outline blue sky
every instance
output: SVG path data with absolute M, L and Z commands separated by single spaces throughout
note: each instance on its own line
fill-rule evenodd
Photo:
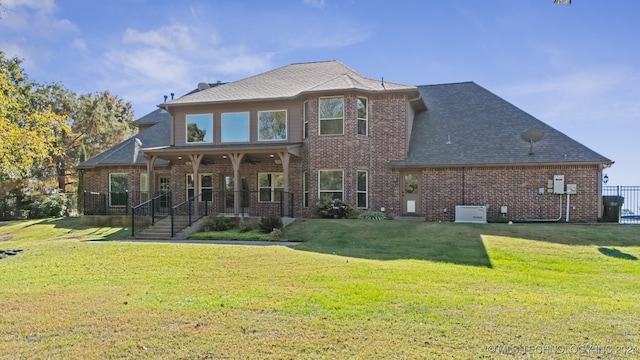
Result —
M 640 130 L 640 0 L 573 0 L 573 5 L 554 5 L 551 0 L 429 0 L 425 1 L 339 0 L 223 1 L 107 0 L 0 0 L 4 7 L 0 21 L 0 50 L 10 57 L 16 56 L 24 60 L 23 67 L 31 80 L 43 83 L 59 83 L 78 94 L 108 90 L 131 102 L 138 118 L 150 112 L 172 92 L 179 96 L 195 88 L 198 82 L 233 81 L 291 63 L 337 59 L 368 77 L 412 85 L 473 81 L 615 162 L 612 168 L 605 170 L 610 179 L 608 185 L 640 185 L 640 163 L 637 143 Z

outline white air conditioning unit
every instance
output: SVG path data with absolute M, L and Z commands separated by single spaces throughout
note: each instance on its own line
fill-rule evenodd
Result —
M 455 222 L 466 223 L 487 223 L 487 206 L 455 206 Z

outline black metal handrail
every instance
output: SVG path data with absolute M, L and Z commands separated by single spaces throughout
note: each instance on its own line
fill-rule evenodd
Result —
M 183 202 L 171 207 L 170 217 L 171 215 L 171 237 L 175 236 L 176 233 L 187 227 L 192 226 L 194 222 L 208 215 L 209 206 L 207 198 L 202 195 L 206 195 L 210 192 L 207 192 L 194 196 Z M 204 205 L 204 211 L 200 211 L 196 212 L 195 210 L 196 199 L 200 199 L 204 198 L 204 202 L 200 202 Z
M 164 192 L 149 200 L 143 202 L 131 208 L 132 220 L 131 226 L 132 230 L 132 236 L 133 236 L 140 231 L 150 226 L 154 225 L 157 220 L 169 216 L 172 202 L 171 192 Z M 162 209 L 167 209 L 167 211 L 163 213 Z

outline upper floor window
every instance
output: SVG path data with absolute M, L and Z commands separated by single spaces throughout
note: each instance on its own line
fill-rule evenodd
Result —
M 303 106 L 303 139 L 309 138 L 308 137 L 308 126 L 309 120 L 308 122 L 309 110 L 309 103 L 308 101 L 304 101 Z
M 368 135 L 368 102 L 367 98 L 359 97 L 357 99 L 357 108 L 358 130 L 358 135 Z
M 190 115 L 186 115 L 186 143 L 201 143 L 203 142 L 208 143 L 213 143 L 213 118 L 212 114 L 194 114 Z
M 341 95 L 340 97 L 321 97 L 319 100 L 319 130 L 320 135 L 343 135 L 344 109 L 344 99 Z
M 287 140 L 287 110 L 279 110 L 277 111 L 258 111 L 258 141 L 281 140 Z
M 238 112 L 236 113 L 223 113 L 221 116 L 221 134 L 222 132 L 221 141 L 224 142 L 248 142 L 250 138 L 249 131 L 249 112 Z

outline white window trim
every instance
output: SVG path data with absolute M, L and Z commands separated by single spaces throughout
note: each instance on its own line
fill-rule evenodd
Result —
M 274 186 L 274 175 L 282 175 L 284 178 L 284 173 L 282 172 L 259 172 L 257 175 L 258 200 L 259 203 L 276 203 L 280 202 L 275 200 L 276 196 L 275 197 L 276 190 L 274 189 L 280 189 L 275 187 Z M 271 183 L 269 188 L 271 189 L 271 200 L 269 201 L 262 201 L 260 198 L 260 193 L 261 189 L 267 189 L 267 187 L 261 187 L 260 184 L 260 176 L 265 174 L 269 175 L 271 175 Z M 284 197 L 284 188 L 282 191 Z
M 318 172 L 318 199 L 322 199 L 322 193 L 327 193 L 342 192 L 342 199 L 344 202 L 345 198 L 345 185 L 344 180 L 345 182 L 344 170 L 342 169 L 319 169 Z M 340 171 L 342 174 L 342 182 L 341 187 L 343 188 L 339 191 L 329 191 L 331 190 L 322 191 L 320 184 L 321 184 L 321 172 L 327 172 L 329 171 Z
M 251 141 L 250 127 L 251 123 L 251 119 L 250 112 L 246 111 L 242 111 L 238 112 L 225 112 L 220 114 L 220 124 L 221 130 L 220 139 L 221 143 L 247 143 Z M 225 141 L 223 137 L 224 137 L 224 115 L 226 115 L 227 114 L 247 114 L 247 138 L 246 140 L 236 141 Z
M 365 134 L 361 134 L 357 133 L 358 135 L 363 136 L 368 136 L 369 134 L 369 123 L 368 119 L 369 111 L 369 99 L 366 97 L 358 96 L 357 99 L 363 99 L 366 101 L 365 105 L 366 113 L 366 117 L 364 118 L 360 118 L 357 110 L 357 100 L 356 103 L 356 115 L 358 124 L 357 128 L 359 132 L 359 121 L 364 120 L 366 125 L 365 128 Z
M 262 110 L 257 112 L 257 135 L 258 141 L 262 142 L 281 141 L 286 141 L 288 138 L 288 111 L 285 109 L 281 109 L 279 110 Z M 261 113 L 265 113 L 267 112 L 284 112 L 285 114 L 285 135 L 284 139 L 261 139 L 260 136 L 260 115 Z
M 191 187 L 189 187 L 189 180 L 188 180 L 190 176 L 193 177 L 193 173 L 189 173 L 185 175 L 185 183 L 186 197 L 187 201 L 190 197 L 189 196 L 189 190 L 192 189 L 194 190 L 194 196 L 198 195 L 199 194 L 195 194 L 195 189 Z M 199 173 L 199 189 L 201 194 L 203 190 L 202 185 L 202 177 L 205 176 L 211 176 L 212 178 L 212 185 L 211 187 L 207 187 L 206 189 L 210 189 L 213 194 L 213 174 L 211 173 Z M 204 203 L 203 202 L 202 197 L 198 197 L 198 202 Z
M 309 193 L 309 179 L 310 181 L 309 175 L 309 171 L 305 170 L 304 170 L 302 174 L 302 184 L 303 204 L 303 208 L 308 208 L 309 206 L 309 201 L 308 197 Z
M 112 176 L 115 175 L 124 175 L 127 179 L 127 188 L 124 192 L 128 192 L 128 173 L 109 173 L 109 206 L 112 207 L 124 207 L 128 206 L 128 204 L 122 205 L 113 205 L 112 198 L 111 194 L 113 193 L 112 190 Z
M 345 97 L 341 95 L 342 96 L 331 96 L 319 97 L 318 104 L 318 135 L 321 136 L 337 136 L 344 135 L 345 117 Z M 342 99 L 343 109 L 343 116 L 340 118 L 320 118 L 320 104 L 322 99 L 329 99 L 331 98 L 338 98 Z M 336 120 L 341 118 L 342 122 L 342 129 L 341 133 L 331 134 L 322 134 L 321 131 L 322 125 L 321 127 L 321 122 L 327 120 Z
M 212 113 L 205 113 L 197 114 L 193 113 L 195 114 L 186 114 L 185 117 L 185 144 L 189 145 L 198 144 L 210 144 L 214 143 L 215 139 L 214 124 L 214 118 Z M 188 117 L 191 116 L 198 116 L 201 115 L 206 115 L 210 116 L 211 120 L 211 130 L 212 132 L 211 137 L 212 141 L 190 142 L 188 139 L 188 123 L 189 125 Z
M 309 102 L 310 101 L 306 100 L 303 103 L 303 119 L 302 138 L 307 140 L 308 136 L 308 126 L 309 122 L 308 115 L 307 111 L 309 106 Z
M 369 187 L 368 185 L 369 179 L 369 175 L 367 170 L 357 170 L 356 173 L 356 204 L 357 208 L 364 209 L 368 209 L 368 196 L 369 192 L 368 191 Z M 357 176 L 361 173 L 365 173 L 366 178 L 365 189 L 364 191 L 360 190 L 359 191 L 358 184 L 359 176 Z M 358 206 L 358 198 L 361 193 L 365 193 L 365 206 Z

